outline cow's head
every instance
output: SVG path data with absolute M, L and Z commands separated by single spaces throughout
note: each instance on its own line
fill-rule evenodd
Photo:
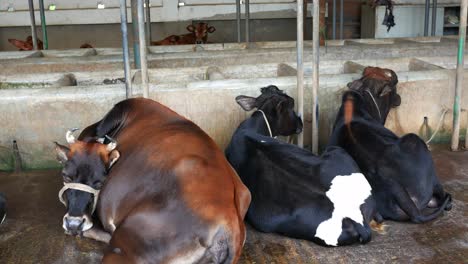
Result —
M 23 41 L 15 39 L 8 39 L 9 42 L 16 47 L 21 51 L 26 51 L 33 50 L 33 43 L 32 36 L 28 36 L 26 39 L 26 41 Z M 39 39 L 37 39 L 38 47 L 39 51 L 43 49 L 43 42 Z
M 359 93 L 363 97 L 364 103 L 370 115 L 375 119 L 383 124 L 385 123 L 388 114 L 391 108 L 399 106 L 401 102 L 401 99 L 397 92 L 397 88 L 398 78 L 394 71 L 377 67 L 366 67 L 363 72 L 363 76 L 358 80 L 348 83 L 348 88 Z
M 200 44 L 207 43 L 208 33 L 214 33 L 216 29 L 212 26 L 208 26 L 208 24 L 206 23 L 198 23 L 194 26 L 195 25 L 188 25 L 187 28 L 188 31 L 193 33 L 195 37 L 195 42 L 196 44 Z
M 120 155 L 116 149 L 117 143 L 113 140 L 108 144 L 103 144 L 93 139 L 83 141 L 75 140 L 73 130 L 67 132 L 66 136 L 69 147 L 64 146 L 57 143 L 55 149 L 58 160 L 63 164 L 62 175 L 64 183 L 64 188 L 60 191 L 59 196 L 60 200 L 64 203 L 67 208 L 67 212 L 63 218 L 63 227 L 68 233 L 77 234 L 90 229 L 93 225 L 91 218 L 97 203 L 99 192 L 105 181 L 109 170 L 113 164 L 117 161 Z
M 294 99 L 289 96 L 277 87 L 272 85 L 267 87 L 261 88 L 261 94 L 258 98 L 241 95 L 236 97 L 236 101 L 245 111 L 249 111 L 255 108 L 264 112 L 271 127 L 273 136 L 279 135 L 286 136 L 294 134 L 298 134 L 302 131 L 303 125 L 301 118 L 296 113 L 294 110 Z

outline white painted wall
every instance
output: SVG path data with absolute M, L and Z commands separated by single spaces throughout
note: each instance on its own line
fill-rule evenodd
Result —
M 119 6 L 119 1 L 115 0 L 44 0 L 44 4 L 46 9 L 46 20 L 48 25 L 101 24 L 120 23 Z M 235 19 L 236 7 L 236 0 L 150 0 L 151 14 L 152 22 L 186 21 L 191 20 L 226 20 Z M 250 0 L 251 19 L 282 18 L 292 18 L 296 16 L 296 0 Z M 25 26 L 30 25 L 30 18 L 28 8 L 28 1 L 24 0 L 0 0 L 0 27 Z M 35 0 L 36 24 L 40 25 L 39 6 Z M 56 11 L 51 11 L 47 10 L 50 4 L 56 4 Z M 105 5 L 105 9 L 97 9 L 98 2 Z M 312 7 L 309 3 L 309 12 L 312 12 Z M 127 5 L 130 6 L 130 0 L 127 0 Z M 127 10 L 130 18 L 130 9 Z M 185 4 L 179 7 L 179 3 Z M 244 10 L 244 4 L 241 9 Z

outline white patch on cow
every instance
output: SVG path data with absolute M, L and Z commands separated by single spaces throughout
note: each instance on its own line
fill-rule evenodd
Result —
M 93 223 L 90 217 L 86 214 L 84 216 L 84 222 L 83 227 L 81 231 L 86 231 L 92 228 L 93 227 Z M 66 213 L 63 218 L 63 222 L 62 226 L 65 231 L 69 231 L 66 226 L 65 218 L 69 217 L 69 215 L 70 214 Z
M 350 175 L 344 176 L 338 175 L 332 180 L 330 188 L 326 193 L 327 196 L 334 205 L 334 210 L 331 218 L 321 223 L 318 227 L 316 231 L 315 237 L 322 239 L 327 245 L 333 246 L 337 246 L 338 242 L 338 239 L 342 232 L 342 220 L 347 217 L 358 223 L 363 225 L 363 218 L 360 207 L 371 194 L 371 187 L 362 173 L 353 173 Z
M 267 141 L 261 140 L 261 143 L 265 143 Z
M 0 224 L 2 224 L 6 218 L 6 213 L 5 213 L 1 221 L 0 220 Z

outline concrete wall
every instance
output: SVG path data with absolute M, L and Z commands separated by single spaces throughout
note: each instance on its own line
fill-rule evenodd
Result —
M 116 103 L 125 98 L 124 84 L 103 85 L 104 78 L 118 78 L 123 76 L 118 49 L 98 49 L 89 54 L 83 54 L 84 51 L 10 52 L 0 53 L 0 122 L 3 126 L 0 132 L 0 169 L 12 168 L 13 162 L 12 141 L 17 140 L 21 157 L 26 168 L 39 168 L 57 166 L 53 151 L 53 141 L 64 142 L 65 131 L 73 126 L 83 128 L 101 118 Z M 246 50 L 239 44 L 205 45 L 201 51 L 193 52 L 193 46 L 152 48 L 149 58 L 151 87 L 150 96 L 197 123 L 224 149 L 237 125 L 251 113 L 244 113 L 234 100 L 238 94 L 258 95 L 261 87 L 274 84 L 296 97 L 295 58 L 295 42 L 279 42 L 275 43 L 257 43 L 257 48 Z M 390 113 L 387 125 L 398 134 L 412 132 L 425 136 L 426 129 L 422 129 L 424 117 L 428 117 L 429 130 L 434 130 L 445 108 L 451 109 L 454 85 L 453 59 L 456 52 L 456 42 L 451 39 L 430 38 L 423 39 L 387 40 L 383 42 L 372 40 L 329 42 L 327 47 L 321 48 L 320 82 L 319 97 L 321 146 L 325 146 L 340 102 L 341 94 L 347 83 L 359 77 L 363 67 L 369 65 L 392 68 L 397 72 L 400 81 L 398 90 L 402 98 L 402 105 Z M 311 64 L 306 62 L 305 123 L 305 143 L 310 145 L 311 79 Z M 437 140 L 448 140 L 451 123 L 451 110 L 445 116 Z M 217 67 L 222 80 L 209 79 L 209 68 Z M 462 108 L 468 108 L 468 94 L 464 93 L 462 100 Z M 466 112 L 462 116 L 462 127 L 466 127 Z M 306 50 L 306 61 L 311 61 L 310 50 Z M 138 84 L 138 73 L 134 73 L 134 82 Z M 142 92 L 136 84 L 136 97 Z M 18 59 L 27 56 L 37 57 Z

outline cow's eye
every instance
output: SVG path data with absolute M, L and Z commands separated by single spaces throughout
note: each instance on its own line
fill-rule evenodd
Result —
M 72 182 L 72 181 L 71 177 L 65 174 L 62 174 L 64 182 L 68 183 Z
M 103 185 L 102 182 L 98 181 L 95 181 L 93 184 L 94 188 L 97 189 L 101 189 L 102 185 Z

